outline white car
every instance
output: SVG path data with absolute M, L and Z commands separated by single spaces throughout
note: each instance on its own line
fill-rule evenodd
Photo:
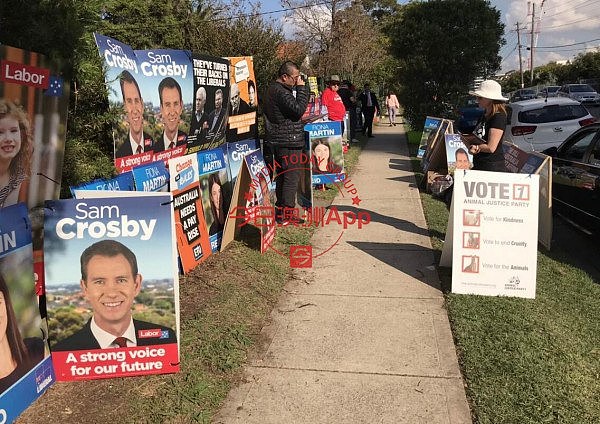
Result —
M 579 102 L 568 98 L 556 97 L 554 98 L 528 100 L 507 105 L 507 126 L 504 135 L 504 140 L 511 142 L 526 151 L 542 151 L 548 148 L 560 145 L 565 139 L 578 129 L 597 121 Z

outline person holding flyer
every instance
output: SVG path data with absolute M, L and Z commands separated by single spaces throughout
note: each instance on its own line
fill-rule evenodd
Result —
M 132 308 L 135 298 L 141 291 L 142 275 L 138 273 L 137 259 L 134 253 L 124 245 L 114 240 L 103 240 L 93 244 L 83 251 L 80 259 L 81 273 L 80 285 L 84 296 L 93 310 L 93 316 L 82 328 L 70 336 L 60 341 L 53 347 L 51 351 L 64 351 L 113 348 L 177 343 L 175 330 L 160 325 L 133 319 Z M 160 337 L 138 337 L 146 330 L 160 330 Z
M 476 96 L 479 107 L 485 110 L 484 114 L 479 120 L 472 134 L 467 135 L 463 134 L 463 140 L 469 147 L 469 151 L 473 155 L 473 169 L 478 170 L 498 172 L 506 172 L 505 161 L 503 151 L 501 144 L 507 122 L 507 113 L 505 103 L 508 99 L 503 97 L 500 84 L 492 80 L 487 80 L 482 82 L 479 88 L 473 91 L 469 91 L 470 95 Z

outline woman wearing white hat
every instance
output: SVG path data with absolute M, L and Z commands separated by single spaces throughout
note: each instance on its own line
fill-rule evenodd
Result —
M 482 82 L 479 88 L 468 93 L 476 97 L 480 108 L 484 109 L 484 114 L 475 127 L 473 134 L 486 142 L 477 144 L 477 138 L 467 136 L 465 141 L 469 144 L 469 150 L 473 155 L 473 169 L 478 170 L 501 172 L 506 171 L 502 146 L 502 140 L 507 122 L 507 116 L 505 103 L 508 99 L 502 96 L 501 87 L 498 82 L 491 80 L 487 80 Z

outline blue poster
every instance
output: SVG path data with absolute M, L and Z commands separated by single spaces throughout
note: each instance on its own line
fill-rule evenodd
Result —
M 307 124 L 304 128 L 309 136 L 310 158 L 310 166 L 312 173 L 312 184 L 332 184 L 344 180 L 344 163 L 341 126 L 340 122 L 322 122 Z
M 40 317 L 34 281 L 31 229 L 26 206 L 23 202 L 3 208 L 0 212 L 0 315 L 5 324 L 0 327 L 0 349 L 10 352 L 11 358 L 0 357 L 0 361 L 7 361 L 12 371 L 0 379 L 0 422 L 12 422 L 55 381 L 46 339 L 47 329 L 46 321 Z
M 119 191 L 135 191 L 134 181 L 132 172 L 128 171 L 117 176 L 117 177 L 110 179 L 99 179 L 70 188 L 71 193 L 73 197 L 77 198 L 77 190 L 96 190 Z
M 155 191 L 169 192 L 169 173 L 163 161 L 159 161 L 133 168 L 132 172 L 135 183 L 136 191 L 157 192 Z
M 255 140 L 245 140 L 243 141 L 226 143 L 227 153 L 227 162 L 229 174 L 229 178 L 233 186 L 234 186 L 242 164 L 244 159 L 244 156 L 257 149 L 256 142 Z

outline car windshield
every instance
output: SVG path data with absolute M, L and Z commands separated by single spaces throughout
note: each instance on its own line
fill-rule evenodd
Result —
M 572 120 L 581 118 L 587 115 L 588 113 L 584 106 L 578 105 L 550 105 L 545 107 L 519 112 L 519 121 L 523 123 L 537 123 L 535 124 Z
M 574 85 L 570 86 L 570 91 L 573 92 L 592 92 L 594 91 L 592 87 L 586 84 L 577 84 L 579 85 Z
M 535 95 L 535 94 L 534 90 L 530 89 L 523 89 L 525 90 L 521 90 L 521 94 L 531 95 Z
M 547 89 L 546 90 L 551 93 L 557 92 L 560 87 L 558 86 L 555 86 L 551 87 L 547 87 Z

